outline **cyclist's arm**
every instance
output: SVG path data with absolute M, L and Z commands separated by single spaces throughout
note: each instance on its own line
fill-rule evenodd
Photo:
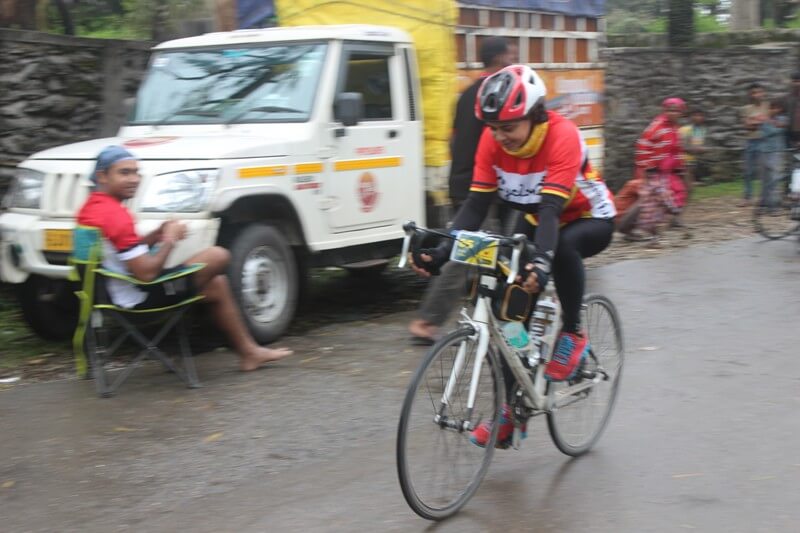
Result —
M 531 261 L 539 279 L 540 289 L 545 284 L 549 275 L 558 240 L 560 217 L 565 206 L 571 197 L 577 176 L 581 172 L 584 156 L 578 129 L 572 123 L 561 122 L 558 129 L 554 129 L 549 133 L 558 136 L 559 142 L 552 143 L 547 165 L 547 174 L 540 190 L 541 200 L 538 212 L 538 225 L 534 241 L 536 252 Z

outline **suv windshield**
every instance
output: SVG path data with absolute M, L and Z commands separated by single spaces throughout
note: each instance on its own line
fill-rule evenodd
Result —
M 285 44 L 239 48 L 159 51 L 154 55 L 146 78 L 139 90 L 129 124 L 210 124 L 240 122 L 303 122 L 309 119 L 327 46 L 319 43 Z

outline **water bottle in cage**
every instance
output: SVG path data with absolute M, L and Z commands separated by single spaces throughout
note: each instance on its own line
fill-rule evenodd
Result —
M 522 322 L 516 321 L 509 321 L 504 324 L 502 328 L 503 335 L 507 344 L 511 347 L 522 357 L 526 356 L 530 351 L 530 340 L 529 335 Z
M 544 295 L 539 298 L 531 322 L 530 330 L 532 338 L 533 348 L 529 353 L 529 358 L 528 363 L 532 367 L 538 363 L 542 356 L 546 356 L 549 348 L 545 340 L 552 332 L 557 313 L 557 305 L 552 296 Z

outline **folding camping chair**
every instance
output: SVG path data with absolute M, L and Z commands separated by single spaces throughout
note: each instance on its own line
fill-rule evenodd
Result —
M 192 274 L 203 268 L 205 264 L 195 264 L 148 282 L 143 282 L 130 276 L 107 270 L 101 267 L 103 249 L 101 231 L 95 227 L 77 226 L 73 233 L 73 252 L 70 260 L 74 268 L 71 280 L 80 282 L 80 290 L 75 293 L 79 299 L 80 311 L 78 324 L 73 339 L 73 346 L 78 374 L 88 379 L 90 370 L 95 382 L 97 393 L 102 397 L 110 397 L 146 358 L 158 360 L 191 388 L 196 388 L 200 386 L 196 373 L 184 319 L 191 304 L 203 299 L 203 295 L 196 295 L 169 307 L 146 309 L 130 309 L 114 305 L 106 290 L 106 279 L 111 278 L 120 279 L 142 287 L 167 283 Z M 117 351 L 127 338 L 131 338 L 143 348 L 136 357 L 111 382 L 105 368 L 106 361 Z M 178 334 L 183 365 L 178 365 L 157 346 L 173 328 Z M 143 318 L 156 319 L 162 324 L 156 335 L 149 339 L 138 328 Z M 110 343 L 105 342 L 111 330 L 109 322 L 118 324 L 122 329 L 118 337 Z

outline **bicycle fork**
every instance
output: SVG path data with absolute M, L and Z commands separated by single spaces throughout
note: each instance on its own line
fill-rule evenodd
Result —
M 460 431 L 472 431 L 474 428 L 470 422 L 473 414 L 478 384 L 483 363 L 488 350 L 489 336 L 486 324 L 474 323 L 470 324 L 475 332 L 478 342 L 471 378 L 465 420 L 449 420 L 446 415 L 446 409 L 450 402 L 450 398 L 459 376 L 463 370 L 466 363 L 468 343 L 464 341 L 460 345 L 449 377 L 442 395 L 440 408 L 434 420 L 439 425 Z

